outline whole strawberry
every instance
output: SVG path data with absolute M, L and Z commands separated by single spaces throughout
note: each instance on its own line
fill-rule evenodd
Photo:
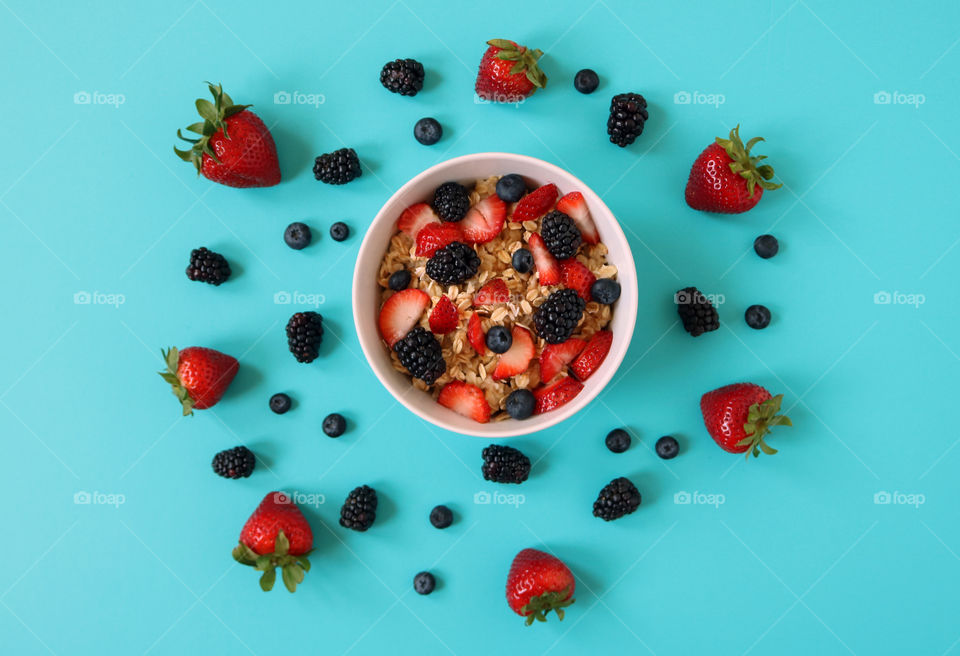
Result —
M 575 579 L 567 566 L 556 557 L 538 550 L 528 548 L 519 552 L 512 562 L 507 579 L 506 594 L 508 605 L 518 614 L 526 618 L 526 625 L 531 625 L 534 620 L 546 622 L 546 614 L 551 610 L 555 611 L 559 619 L 563 619 L 565 607 L 574 602 Z
M 182 350 L 173 347 L 168 350 L 160 350 L 168 369 L 157 373 L 166 381 L 171 384 L 173 393 L 181 403 L 184 416 L 193 414 L 194 409 L 200 410 L 212 407 L 219 401 L 237 373 L 239 364 L 235 358 L 210 348 L 200 347 L 189 347 Z
M 543 53 L 539 49 L 531 50 L 512 41 L 503 39 L 493 39 L 487 42 L 489 46 L 481 60 L 475 86 L 476 93 L 479 98 L 494 102 L 517 103 L 532 95 L 538 88 L 546 87 L 547 77 L 539 67 L 537 62 Z
M 244 188 L 274 186 L 280 182 L 281 176 L 275 144 L 272 135 L 259 117 L 247 109 L 251 105 L 235 105 L 229 95 L 222 91 L 221 86 L 207 83 L 215 102 L 197 98 L 196 105 L 199 114 L 205 120 L 190 125 L 186 129 L 200 136 L 196 139 L 186 138 L 177 130 L 178 137 L 193 144 L 189 150 L 173 149 L 182 160 L 193 163 L 199 173 L 210 180 L 227 186 Z
M 296 586 L 304 580 L 304 575 L 310 568 L 308 556 L 312 548 L 313 538 L 311 529 L 299 508 L 293 502 L 287 494 L 275 491 L 267 494 L 245 524 L 241 532 L 238 545 L 233 550 L 232 555 L 237 562 L 250 566 L 263 573 L 260 579 L 260 587 L 265 591 L 271 590 L 276 580 L 276 567 L 280 567 L 282 580 L 290 593 L 295 592 Z
M 685 192 L 686 202 L 691 208 L 709 212 L 732 214 L 746 212 L 758 203 L 765 189 L 772 190 L 782 186 L 769 181 L 774 175 L 773 167 L 757 164 L 767 156 L 752 156 L 749 150 L 763 138 L 757 137 L 749 140 L 745 146 L 739 138 L 739 125 L 730 132 L 729 139 L 718 138 L 700 154 L 692 166 Z
M 778 414 L 781 406 L 783 395 L 773 396 L 761 386 L 750 383 L 736 383 L 719 388 L 703 395 L 700 404 L 706 428 L 713 439 L 724 450 L 733 453 L 746 453 L 748 459 L 751 452 L 756 458 L 761 450 L 768 455 L 776 454 L 776 450 L 765 443 L 764 438 L 771 428 L 778 425 L 793 426 L 789 418 Z

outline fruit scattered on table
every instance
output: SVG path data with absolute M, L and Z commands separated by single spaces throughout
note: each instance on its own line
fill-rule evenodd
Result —
M 256 459 L 254 453 L 243 445 L 217 452 L 212 461 L 213 471 L 218 475 L 225 478 L 234 479 L 249 477 L 255 469 Z
M 436 581 L 434 575 L 429 572 L 423 571 L 415 575 L 413 583 L 416 592 L 421 595 L 428 595 L 435 589 Z
M 766 164 L 759 164 L 766 156 L 750 155 L 751 148 L 763 138 L 757 137 L 744 144 L 739 138 L 739 125 L 731 131 L 728 139 L 718 138 L 697 157 L 691 169 L 685 193 L 686 202 L 693 209 L 709 212 L 733 214 L 745 212 L 753 208 L 760 200 L 765 190 L 778 189 L 781 185 L 770 182 L 774 175 L 774 169 Z
M 469 192 L 464 186 L 454 181 L 444 183 L 437 187 L 434 193 L 433 207 L 437 215 L 442 221 L 451 222 L 457 222 L 463 219 L 470 207 Z
M 526 626 L 531 625 L 535 621 L 546 621 L 547 614 L 551 611 L 555 612 L 559 620 L 563 620 L 565 608 L 574 603 L 575 579 L 569 568 L 558 558 L 552 555 L 535 549 L 528 548 L 519 552 L 513 560 L 507 578 L 506 595 L 509 606 L 517 614 L 526 618 Z
M 588 341 L 582 352 L 570 365 L 570 372 L 576 379 L 582 382 L 587 380 L 601 366 L 610 350 L 613 338 L 612 332 L 608 330 L 599 330 Z
M 447 296 L 441 296 L 439 300 L 432 310 L 428 318 L 430 329 L 435 335 L 442 335 L 456 330 L 459 324 L 459 311 Z
M 355 150 L 351 148 L 342 148 L 332 152 L 318 156 L 315 160 L 313 172 L 316 179 L 327 184 L 336 185 L 342 185 L 350 182 L 362 175 L 362 168 Z
M 533 391 L 536 401 L 535 414 L 541 414 L 555 409 L 564 405 L 577 396 L 583 389 L 583 384 L 571 377 L 564 377 L 549 385 L 542 386 Z
M 229 264 L 223 255 L 209 250 L 205 247 L 192 250 L 189 263 L 186 269 L 186 276 L 193 281 L 198 281 L 218 286 L 230 278 L 231 272 Z
M 521 420 L 526 419 L 533 415 L 536 405 L 536 401 L 532 392 L 526 389 L 517 389 L 510 393 L 505 402 L 505 408 L 508 414 L 514 419 Z
M 276 568 L 280 567 L 282 581 L 291 594 L 304 579 L 304 575 L 310 568 L 308 556 L 312 549 L 313 535 L 310 527 L 300 510 L 286 493 L 275 491 L 267 494 L 245 524 L 241 532 L 238 546 L 233 549 L 233 558 L 238 562 L 262 572 L 259 584 L 264 591 L 271 591 L 276 579 Z
M 401 291 L 407 288 L 411 281 L 412 277 L 409 271 L 402 269 L 392 273 L 388 281 L 389 288 L 394 291 Z
M 435 145 L 442 137 L 443 130 L 441 125 L 436 119 L 429 117 L 418 119 L 414 127 L 414 136 L 417 141 L 424 145 Z
M 631 438 L 628 432 L 621 428 L 617 428 L 610 431 L 605 439 L 605 445 L 611 452 L 619 454 L 625 452 L 629 447 L 631 443 Z
M 506 352 L 502 353 L 498 359 L 497 364 L 492 374 L 493 379 L 501 381 L 526 372 L 536 353 L 536 349 L 533 338 L 529 330 L 515 323 L 511 330 L 511 344 Z M 490 332 L 487 337 L 489 346 Z
M 347 423 L 345 418 L 339 413 L 331 413 L 325 417 L 322 423 L 322 429 L 325 435 L 332 438 L 337 438 L 344 434 L 347 428 Z
M 495 189 L 497 196 L 506 203 L 513 203 L 519 201 L 527 191 L 526 183 L 522 176 L 518 174 L 508 174 L 501 177 L 497 182 Z
M 278 393 L 271 396 L 269 402 L 269 406 L 272 412 L 276 414 L 283 414 L 289 411 L 292 406 L 291 398 L 285 393 Z
M 582 317 L 586 303 L 573 289 L 561 289 L 551 293 L 534 313 L 533 322 L 538 335 L 550 344 L 558 344 L 570 338 Z
M 214 182 L 228 186 L 242 188 L 274 186 L 280 182 L 281 176 L 275 144 L 272 135 L 260 118 L 248 109 L 249 105 L 235 105 L 229 95 L 222 91 L 221 85 L 207 84 L 214 99 L 213 103 L 205 99 L 198 99 L 195 104 L 203 121 L 192 124 L 185 129 L 198 135 L 196 139 L 184 137 L 178 129 L 177 136 L 193 145 L 185 151 L 174 148 L 175 153 L 184 161 L 194 164 L 199 174 Z
M 599 78 L 597 73 L 591 69 L 582 69 L 576 73 L 574 80 L 574 86 L 579 93 L 589 94 L 595 91 L 599 85 Z
M 719 314 L 707 297 L 695 287 L 688 287 L 676 292 L 674 299 L 685 331 L 694 337 L 719 329 Z
M 481 455 L 483 459 L 482 472 L 484 480 L 500 483 L 519 484 L 527 480 L 531 467 L 529 458 L 516 448 L 494 444 L 484 448 Z
M 612 521 L 634 512 L 641 505 L 641 494 L 630 480 L 624 477 L 618 477 L 603 487 L 593 505 L 593 515 L 606 521 Z
M 512 267 L 520 274 L 526 274 L 532 271 L 534 266 L 534 259 L 532 253 L 527 248 L 518 248 L 513 254 L 511 260 Z
M 657 455 L 662 459 L 671 459 L 677 456 L 679 452 L 679 443 L 673 436 L 663 436 L 656 441 L 655 448 Z
M 538 89 L 546 86 L 547 78 L 537 64 L 543 53 L 538 49 L 531 50 L 512 41 L 503 39 L 493 39 L 487 42 L 488 46 L 481 60 L 475 84 L 475 91 L 478 97 L 491 102 L 511 103 L 519 103 L 531 95 Z
M 611 142 L 621 147 L 625 147 L 633 143 L 642 132 L 648 116 L 647 104 L 645 99 L 642 95 L 635 93 L 625 93 L 616 95 L 611 99 L 610 112 L 607 124 L 607 131 Z
M 750 383 L 736 383 L 710 391 L 702 396 L 700 406 L 707 431 L 718 445 L 724 450 L 731 453 L 745 453 L 748 459 L 751 452 L 756 458 L 761 451 L 769 456 L 778 452 L 765 443 L 765 437 L 774 426 L 793 426 L 789 418 L 778 414 L 782 401 L 783 395 L 772 396 L 764 387 Z
M 750 305 L 745 312 L 745 320 L 748 326 L 754 329 L 762 329 L 768 326 L 771 320 L 771 313 L 768 308 L 762 305 Z
M 320 355 L 318 349 L 322 343 L 324 332 L 321 314 L 311 311 L 293 313 L 286 326 L 286 332 L 289 349 L 299 363 L 310 363 Z
M 621 292 L 621 287 L 619 283 L 613 279 L 603 278 L 595 281 L 590 290 L 590 295 L 593 300 L 604 305 L 611 305 L 619 299 Z
M 413 59 L 407 58 L 394 60 L 387 63 L 382 67 L 379 79 L 382 85 L 391 92 L 406 96 L 414 96 L 422 90 L 425 77 L 424 65 Z
M 583 350 L 587 342 L 578 338 L 571 338 L 558 344 L 546 344 L 539 355 L 540 377 L 543 382 L 549 383 L 567 367 Z
M 293 222 L 287 226 L 284 232 L 284 242 L 291 248 L 297 250 L 301 250 L 310 244 L 312 240 L 312 234 L 309 226 L 301 222 Z
M 352 489 L 341 508 L 339 522 L 341 526 L 360 532 L 365 532 L 374 524 L 378 502 L 377 492 L 366 484 Z
M 330 235 L 333 240 L 339 242 L 345 241 L 349 237 L 350 231 L 346 223 L 342 222 L 334 222 L 330 228 Z
M 437 505 L 430 511 L 429 520 L 431 525 L 438 529 L 444 529 L 449 527 L 453 522 L 453 512 L 446 505 Z
M 378 319 L 379 329 L 382 337 L 391 348 L 401 339 L 408 334 L 418 322 L 431 301 L 429 295 L 418 289 L 404 289 L 391 296 L 381 308 Z
M 183 415 L 192 415 L 194 409 L 198 410 L 210 408 L 218 403 L 236 375 L 239 367 L 238 361 L 233 357 L 210 348 L 200 347 L 189 347 L 179 351 L 175 346 L 167 350 L 162 350 L 162 356 L 167 367 L 166 371 L 159 372 L 160 376 L 171 385 L 173 393 L 181 404 Z
M 491 327 L 486 334 L 486 347 L 495 353 L 500 354 L 506 353 L 511 347 L 513 342 L 513 338 L 510 330 L 503 326 L 497 325 Z
M 429 385 L 433 384 L 446 370 L 446 363 L 443 357 L 442 348 L 435 335 L 420 326 L 416 326 L 394 344 L 393 349 L 396 353 L 401 364 L 415 378 L 419 378 Z
M 779 250 L 779 243 L 776 237 L 768 234 L 764 234 L 757 237 L 754 242 L 754 249 L 758 256 L 764 259 L 768 259 L 776 255 Z

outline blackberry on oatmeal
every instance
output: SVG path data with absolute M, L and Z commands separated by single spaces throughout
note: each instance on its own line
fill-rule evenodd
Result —
M 602 242 L 582 194 L 574 190 L 562 196 L 556 186 L 548 183 L 507 203 L 496 192 L 500 175 L 457 184 L 468 190 L 468 205 L 462 219 L 451 223 L 448 217 L 457 214 L 426 203 L 415 203 L 401 214 L 376 278 L 381 290 L 380 333 L 389 348 L 394 368 L 410 377 L 411 384 L 451 410 L 479 422 L 515 420 L 557 408 L 579 394 L 585 380 L 601 365 L 609 347 L 609 327 L 614 307 L 610 298 L 593 298 L 591 290 L 597 280 L 617 281 L 617 268 L 607 262 L 607 248 Z M 409 272 L 409 282 L 401 290 L 395 275 L 399 271 Z M 491 330 L 498 338 L 488 340 Z

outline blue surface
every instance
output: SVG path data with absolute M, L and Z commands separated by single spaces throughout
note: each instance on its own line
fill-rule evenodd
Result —
M 0 632 L 4 654 L 592 653 L 598 644 L 628 654 L 942 654 L 960 649 L 960 527 L 956 520 L 958 437 L 952 399 L 960 370 L 956 282 L 960 268 L 956 214 L 959 7 L 954 3 L 839 3 L 816 0 L 726 3 L 534 2 L 488 2 L 462 10 L 423 2 L 279 3 L 247 9 L 211 0 L 142 3 L 44 3 L 4 0 L 0 9 L 5 156 L 0 163 L 0 254 L 5 270 L 0 425 L 4 450 Z M 640 314 L 629 355 L 615 383 L 581 414 L 552 430 L 513 441 L 537 462 L 520 504 L 474 504 L 474 494 L 496 489 L 479 479 L 481 441 L 431 429 L 390 399 L 360 358 L 348 301 L 353 262 L 365 226 L 391 192 L 421 169 L 450 156 L 489 150 L 519 151 L 565 166 L 603 195 L 629 232 L 641 283 Z M 204 80 L 220 81 L 239 102 L 252 103 L 276 136 L 285 182 L 267 190 L 234 190 L 199 179 L 171 153 L 175 129 L 194 121 L 193 99 L 206 94 Z M 326 497 L 306 511 L 316 533 L 314 567 L 296 595 L 260 592 L 254 575 L 229 556 L 244 520 L 267 491 L 280 488 Z M 759 135 L 785 186 L 743 217 L 717 218 L 689 210 L 681 197 L 690 163 L 705 145 L 740 121 L 745 136 Z M 721 452 L 704 432 L 697 407 L 701 392 L 736 380 L 752 380 L 784 395 L 795 425 L 771 438 L 781 454 L 750 462 Z M 577 601 L 564 620 L 526 629 L 503 602 L 503 584 L 511 557 L 527 545 L 555 550 L 577 574 Z M 221 405 L 185 421 L 157 374 L 160 346 L 208 345 L 241 357 L 241 372 Z M 471 87 L 485 39 L 506 36 L 543 49 L 550 87 L 520 107 L 474 104 Z M 321 360 L 299 366 L 286 351 L 283 325 L 294 308 L 272 302 L 280 291 L 321 295 L 329 332 Z M 693 340 L 678 327 L 670 295 L 688 283 L 724 297 L 721 331 Z M 605 141 L 607 102 L 620 91 L 643 92 L 652 116 L 639 142 L 622 151 Z M 590 504 L 602 485 L 619 474 L 634 478 L 645 499 L 637 514 L 608 525 L 590 516 Z M 342 497 L 361 482 L 381 491 L 382 513 L 366 535 L 344 531 L 335 522 Z M 367 166 L 361 179 L 341 189 L 312 180 L 312 157 L 345 145 L 355 147 Z M 190 248 L 203 244 L 224 253 L 239 273 L 220 289 L 190 282 L 182 274 Z M 413 100 L 386 93 L 376 78 L 385 60 L 418 57 L 429 71 L 426 89 Z M 247 442 L 263 459 L 251 479 L 225 482 L 209 472 L 214 451 Z M 281 231 L 292 219 L 308 222 L 321 239 L 300 253 L 285 247 Z M 430 149 L 414 143 L 411 126 L 427 114 L 444 123 L 444 140 Z M 761 333 L 745 327 L 741 313 L 757 301 L 771 306 L 775 321 Z M 765 262 L 749 251 L 754 237 L 769 230 L 782 239 L 782 254 Z M 606 452 L 602 437 L 623 424 L 639 439 L 623 456 Z M 571 77 L 583 65 L 597 69 L 603 82 L 592 97 L 575 93 Z M 337 441 L 320 434 L 321 419 L 330 411 L 343 411 L 352 428 Z M 428 509 L 441 501 L 453 507 L 458 521 L 443 533 L 427 524 Z M 650 451 L 658 435 L 678 435 L 682 454 L 666 464 Z M 412 593 L 412 575 L 430 567 L 441 583 L 429 598 Z M 287 390 L 298 403 L 285 417 L 270 414 L 266 399 Z M 274 93 L 323 94 L 323 104 L 274 104 Z M 350 223 L 354 235 L 341 245 L 325 234 L 336 219 Z M 682 491 L 724 503 L 674 503 Z M 74 503 L 78 492 L 98 493 L 92 504 Z M 890 304 L 874 303 L 881 292 L 900 292 Z M 74 303 L 78 292 L 97 293 L 88 305 Z

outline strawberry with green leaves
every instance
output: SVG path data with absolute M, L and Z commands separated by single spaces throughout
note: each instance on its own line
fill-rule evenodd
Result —
M 544 54 L 540 49 L 531 50 L 512 41 L 503 39 L 493 39 L 487 42 L 488 48 L 482 57 L 475 85 L 475 90 L 478 97 L 487 101 L 507 103 L 519 103 L 531 95 L 538 89 L 546 86 L 547 78 L 538 65 L 538 60 Z
M 692 166 L 685 192 L 686 203 L 693 209 L 709 212 L 732 214 L 743 213 L 753 208 L 760 201 L 764 190 L 774 190 L 782 185 L 770 182 L 774 175 L 774 170 L 769 164 L 759 164 L 766 156 L 751 155 L 752 146 L 763 140 L 760 136 L 752 138 L 744 145 L 740 138 L 739 125 L 731 131 L 728 140 L 719 137 L 700 154 Z
M 194 409 L 200 410 L 212 407 L 219 401 L 236 375 L 239 367 L 238 361 L 233 357 L 210 348 L 200 347 L 189 347 L 182 350 L 173 347 L 161 352 L 168 369 L 157 373 L 167 382 L 171 384 L 173 393 L 181 403 L 184 416 L 193 414 Z
M 186 138 L 178 129 L 177 136 L 193 145 L 189 150 L 174 149 L 178 157 L 193 164 L 200 174 L 212 181 L 228 186 L 241 188 L 274 186 L 280 182 L 281 176 L 275 144 L 272 135 L 261 119 L 249 109 L 250 105 L 235 105 L 230 96 L 223 91 L 221 86 L 207 83 L 215 102 L 204 99 L 196 99 L 197 111 L 204 120 L 188 126 L 187 130 L 200 136 L 196 138 Z
M 534 620 L 544 622 L 548 613 L 553 610 L 561 621 L 564 616 L 564 608 L 574 603 L 575 580 L 571 571 L 560 559 L 552 555 L 535 549 L 527 548 L 519 552 L 513 560 L 507 577 L 506 595 L 509 606 L 516 613 L 526 618 L 526 626 L 532 625 Z
M 767 445 L 764 438 L 774 426 L 793 426 L 789 418 L 778 414 L 781 406 L 783 395 L 772 396 L 764 387 L 750 383 L 734 383 L 703 394 L 700 405 L 707 431 L 718 445 L 727 452 L 752 454 L 757 457 L 761 451 L 770 456 L 778 451 Z
M 263 573 L 260 579 L 260 586 L 265 591 L 271 590 L 276 580 L 276 568 L 280 567 L 282 581 L 290 593 L 295 592 L 296 586 L 304 580 L 304 575 L 310 568 L 308 557 L 313 545 L 312 531 L 301 511 L 286 493 L 276 491 L 268 493 L 247 521 L 240 534 L 239 544 L 233 550 L 232 555 L 236 561 Z

